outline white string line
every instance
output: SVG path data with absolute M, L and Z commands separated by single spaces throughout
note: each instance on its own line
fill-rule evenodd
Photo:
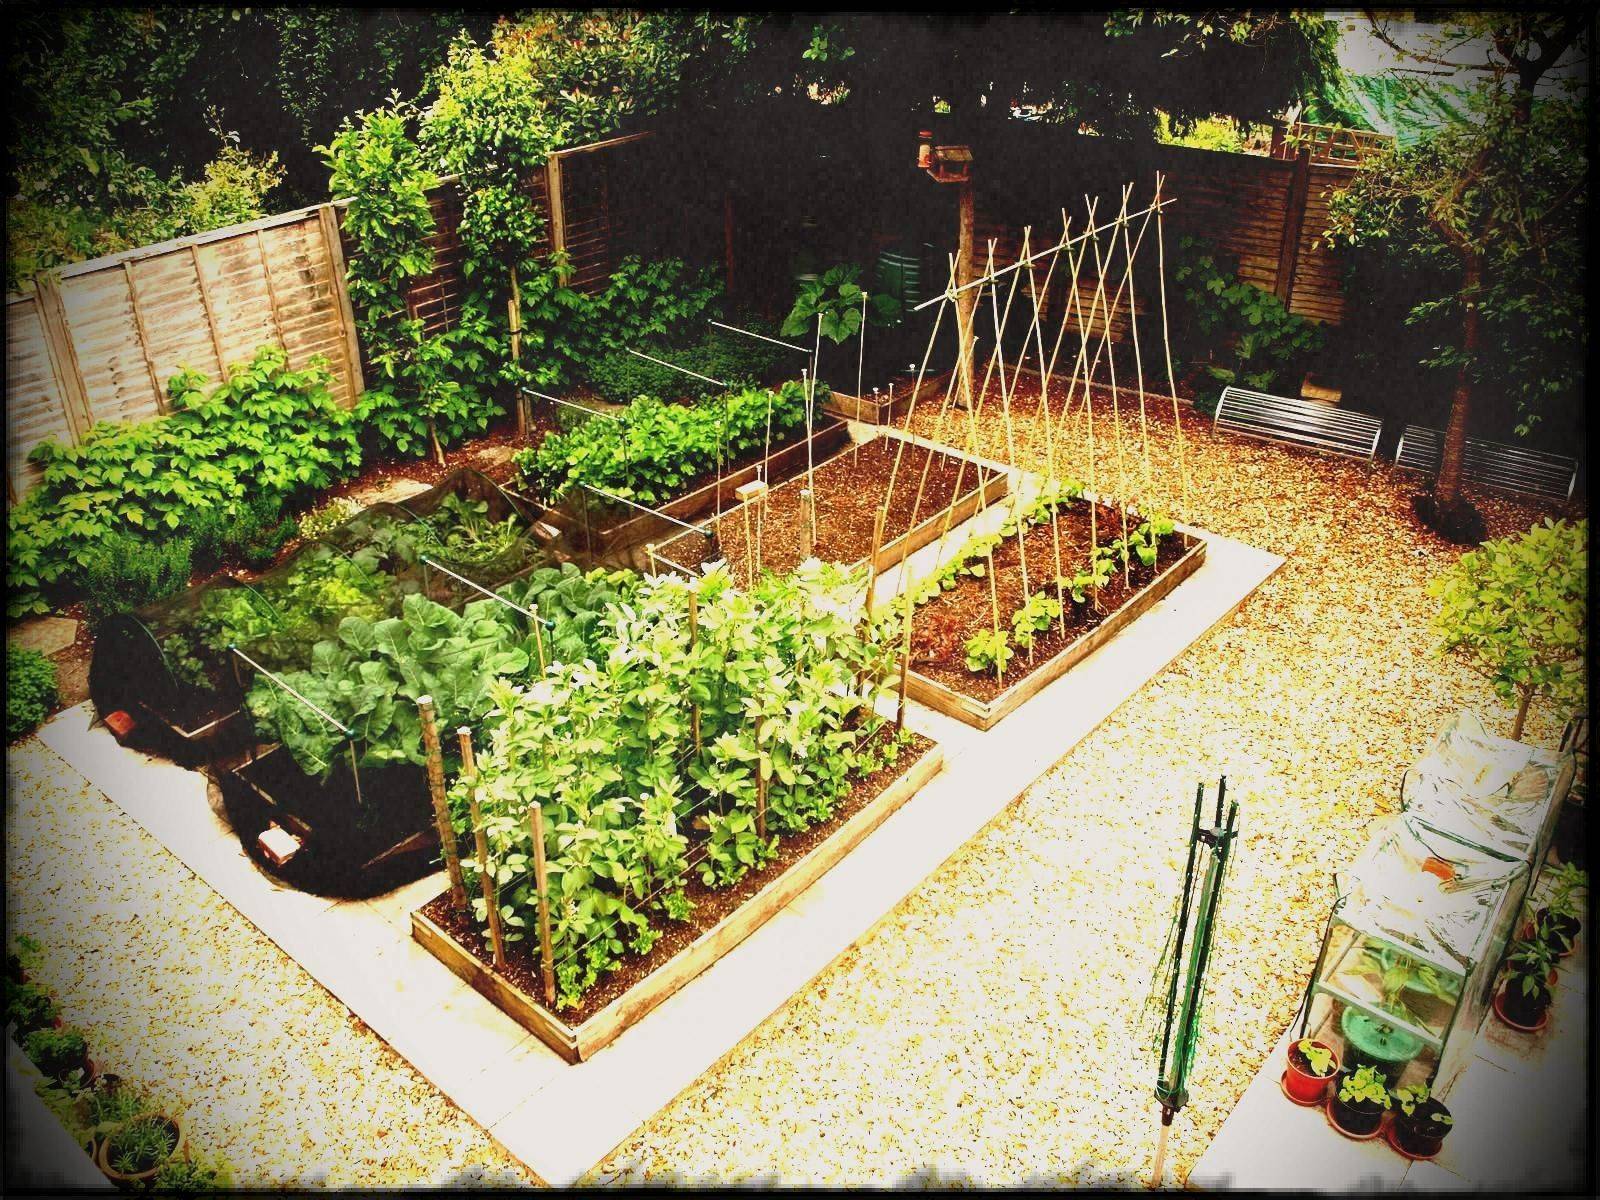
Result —
M 523 387 L 522 392 L 540 399 L 570 408 L 590 416 L 600 417 L 614 422 L 621 421 L 617 415 L 539 392 L 531 388 Z
M 810 351 L 805 348 L 753 331 L 734 326 L 712 319 L 708 319 L 708 323 L 713 326 L 749 337 L 754 338 L 801 353 L 810 354 Z
M 421 561 L 475 590 L 488 598 L 496 601 L 532 620 L 538 621 L 553 629 L 554 622 L 521 606 L 436 562 L 425 555 L 421 555 Z
M 278 687 L 292 696 L 329 724 L 333 726 L 347 737 L 354 737 L 353 731 L 334 718 L 287 683 L 273 672 L 256 662 L 236 646 L 230 645 L 230 650 L 267 678 Z
M 728 384 L 670 362 L 663 360 L 633 349 L 629 347 L 627 352 L 651 362 L 680 372 L 726 390 L 731 390 Z

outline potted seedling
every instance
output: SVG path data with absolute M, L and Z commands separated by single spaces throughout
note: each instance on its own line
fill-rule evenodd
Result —
M 1391 1147 L 1408 1159 L 1432 1159 L 1439 1153 L 1444 1139 L 1453 1127 L 1453 1120 L 1445 1104 L 1432 1096 L 1426 1082 L 1397 1088 L 1391 1095 L 1397 1110 L 1388 1135 Z
M 50 995 L 35 983 L 27 981 L 17 981 L 8 977 L 5 982 L 5 1021 L 20 1041 L 33 1031 L 59 1024 L 59 1010 Z
M 82 1132 L 82 1141 L 91 1157 L 97 1160 L 101 1143 L 111 1133 L 148 1111 L 149 1105 L 139 1089 L 124 1084 L 119 1076 L 108 1073 L 97 1078 L 91 1087 L 80 1092 L 75 1108 L 76 1122 Z
M 161 1111 L 146 1111 L 111 1129 L 99 1144 L 96 1161 L 103 1173 L 115 1183 L 127 1189 L 151 1182 L 160 1169 L 171 1160 L 183 1157 L 186 1146 L 186 1132 L 181 1119 Z
M 1453 1005 L 1457 997 L 1457 981 L 1441 976 L 1435 967 L 1392 948 L 1368 946 L 1362 950 L 1361 968 L 1379 992 L 1378 1009 L 1416 1027 L 1427 1025 L 1418 1007 L 1429 1004 Z M 1354 1006 L 1346 1006 L 1340 1018 L 1340 1029 L 1347 1042 L 1347 1066 L 1373 1065 L 1382 1071 L 1390 1083 L 1397 1083 L 1403 1068 L 1421 1051 L 1425 1043 L 1415 1034 L 1378 1015 Z
M 94 1066 L 88 1055 L 87 1041 L 82 1032 L 74 1027 L 67 1026 L 60 1028 L 49 1027 L 32 1031 L 25 1037 L 23 1048 L 27 1056 L 46 1077 L 65 1082 L 71 1080 L 77 1072 L 77 1077 L 87 1082 L 94 1077 Z
M 1517 943 L 1508 957 L 1506 978 L 1493 1003 L 1495 1014 L 1508 1025 L 1523 1032 L 1535 1032 L 1545 1027 L 1552 998 L 1552 986 L 1555 977 L 1553 952 L 1549 946 L 1537 938 L 1524 938 Z
M 1338 1086 L 1327 1101 L 1326 1112 L 1330 1123 L 1341 1134 L 1356 1140 L 1369 1139 L 1379 1134 L 1384 1115 L 1390 1108 L 1390 1098 L 1387 1081 L 1381 1070 L 1371 1064 L 1347 1070 L 1340 1076 Z
M 151 1181 L 151 1191 L 161 1194 L 195 1194 L 224 1192 L 231 1188 L 230 1175 L 224 1166 L 176 1158 L 172 1158 L 159 1168 Z
M 1582 923 L 1583 902 L 1581 894 L 1586 894 L 1587 876 L 1585 871 L 1570 864 L 1563 864 L 1551 872 L 1554 885 L 1547 904 L 1536 913 L 1535 926 L 1541 937 L 1549 943 L 1559 959 L 1569 957 L 1575 950 Z
M 1322 1102 L 1326 1096 L 1329 1080 L 1338 1072 L 1339 1060 L 1335 1051 L 1324 1043 L 1306 1037 L 1290 1044 L 1287 1054 L 1288 1066 L 1282 1080 L 1283 1089 L 1290 1100 L 1304 1106 L 1313 1106 Z

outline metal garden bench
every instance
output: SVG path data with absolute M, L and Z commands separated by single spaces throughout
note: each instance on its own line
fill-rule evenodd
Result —
M 1463 476 L 1466 481 L 1488 489 L 1517 494 L 1528 494 L 1557 499 L 1570 499 L 1575 488 L 1579 465 L 1576 458 L 1487 440 L 1468 438 L 1465 445 Z M 1433 428 L 1407 424 L 1396 448 L 1395 464 L 1400 468 L 1426 472 L 1437 472 L 1442 452 L 1442 432 Z
M 1380 418 L 1344 409 L 1328 402 L 1277 396 L 1230 386 L 1223 389 L 1215 414 L 1213 428 L 1261 439 L 1298 445 L 1317 450 L 1373 460 L 1383 424 Z

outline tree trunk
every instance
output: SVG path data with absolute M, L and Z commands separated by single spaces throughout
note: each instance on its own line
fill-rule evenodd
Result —
M 1464 246 L 1463 299 L 1464 305 L 1462 349 L 1463 361 L 1459 367 L 1453 392 L 1450 415 L 1444 437 L 1440 469 L 1434 490 L 1435 500 L 1442 514 L 1459 508 L 1465 446 L 1472 402 L 1472 367 L 1481 345 L 1479 299 L 1482 277 L 1482 257 L 1477 248 Z
M 1534 688 L 1525 686 L 1521 689 L 1521 695 L 1511 735 L 1511 741 L 1521 741 L 1526 719 L 1534 693 Z

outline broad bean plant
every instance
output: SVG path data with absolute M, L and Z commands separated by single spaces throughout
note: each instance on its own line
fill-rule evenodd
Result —
M 601 621 L 592 658 L 558 663 L 524 687 L 502 682 L 488 685 L 496 715 L 474 779 L 458 781 L 452 793 L 457 829 L 469 832 L 467 788 L 476 785 L 505 936 L 515 941 L 535 935 L 537 917 L 529 806 L 542 805 L 552 916 L 553 958 L 561 1008 L 574 1006 L 628 952 L 647 953 L 666 923 L 691 914 L 686 885 L 696 876 L 707 887 L 729 887 L 776 856 L 782 838 L 829 819 L 857 776 L 884 761 L 870 699 L 888 669 L 890 650 L 863 625 L 858 584 L 838 567 L 811 562 L 788 577 L 768 577 L 748 593 L 735 590 L 723 568 L 690 582 L 671 576 L 650 577 Z M 488 917 L 473 863 L 467 863 L 476 918 Z M 766 783 L 766 838 L 757 832 L 758 778 Z

